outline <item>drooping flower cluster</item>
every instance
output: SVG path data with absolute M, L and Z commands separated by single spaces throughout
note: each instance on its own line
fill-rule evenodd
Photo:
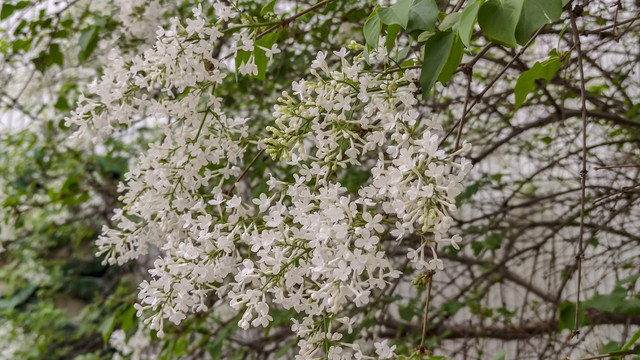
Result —
M 389 280 L 400 275 L 384 251 L 409 235 L 420 235 L 421 241 L 407 254 L 416 269 L 442 269 L 442 260 L 425 256 L 425 249 L 441 242 L 455 246 L 459 236 L 448 238 L 446 234 L 452 221 L 448 212 L 455 209 L 455 198 L 462 190 L 460 182 L 471 168 L 470 162 L 455 163 L 453 159 L 459 152 L 468 151 L 469 144 L 457 153 L 448 155 L 437 149 L 439 140 L 431 131 L 428 121 L 421 121 L 417 105 L 416 72 L 375 73 L 363 70 L 365 62 L 364 56 L 349 64 L 347 50 L 343 49 L 335 54 L 342 61 L 339 70 L 331 71 L 325 60 L 327 53 L 320 52 L 311 66 L 315 80 L 294 82 L 292 95 L 285 92 L 275 113 L 275 126 L 268 128 L 273 136 L 266 140 L 268 153 L 299 168 L 291 183 L 270 179 L 270 196 L 263 194 L 252 202 L 258 205 L 265 229 L 251 232 L 247 240 L 258 257 L 257 264 L 247 260 L 233 283 L 232 301 L 238 309 L 245 309 L 240 326 L 266 325 L 270 319 L 267 300 L 270 292 L 274 303 L 307 315 L 292 329 L 304 340 L 299 345 L 302 358 L 316 357 L 319 350 L 329 348 L 329 358 L 349 358 L 362 355 L 357 347 L 340 342 L 358 319 L 347 315 L 373 302 L 377 293 L 386 288 Z M 354 193 L 349 194 L 339 181 L 351 165 L 370 170 L 371 178 Z M 379 357 L 390 351 L 379 342 Z
M 446 236 L 451 222 L 449 212 L 455 209 L 455 198 L 462 189 L 460 182 L 470 169 L 470 162 L 454 160 L 470 146 L 450 155 L 438 149 L 438 140 L 429 121 L 422 118 L 417 99 L 416 71 L 374 72 L 376 58 L 343 49 L 335 54 L 340 63 L 337 70 L 330 69 L 326 52 L 320 52 L 311 65 L 312 80 L 300 80 L 292 85 L 292 94 L 284 92 L 267 136 L 256 144 L 245 119 L 226 115 L 215 89 L 225 78 L 224 64 L 211 55 L 221 51 L 212 47 L 222 35 L 219 25 L 232 17 L 231 9 L 216 3 L 219 23 L 208 26 L 198 8 L 186 27 L 174 19 L 169 29 L 159 30 L 156 45 L 129 63 L 116 56 L 100 81 L 91 88 L 96 97 L 85 97 L 68 122 L 80 126 L 78 135 L 95 128 L 97 137 L 106 137 L 123 126 L 136 128 L 136 123 L 155 119 L 161 135 L 137 161 L 120 186 L 124 207 L 115 211 L 113 228 L 105 228 L 98 244 L 106 262 L 122 264 L 148 253 L 151 245 L 161 251 L 149 272 L 152 277 L 140 285 L 138 313 L 152 312 L 146 321 L 162 337 L 165 318 L 178 325 L 190 312 L 207 311 L 215 302 L 225 301 L 238 312 L 238 325 L 244 329 L 269 326 L 274 308 L 292 310 L 296 313 L 291 330 L 301 340 L 298 344 L 300 359 L 324 357 L 332 359 L 366 358 L 366 352 L 384 359 L 392 357 L 394 347 L 381 340 L 367 350 L 362 345 L 368 331 L 352 331 L 362 321 L 364 309 L 380 307 L 379 297 L 401 273 L 386 251 L 405 240 L 410 248 L 408 257 L 415 269 L 441 269 L 442 261 L 424 252 L 439 242 L 456 246 L 459 236 Z M 279 163 L 272 169 L 276 173 L 287 165 L 292 179 L 269 176 L 268 191 L 252 199 L 242 188 L 241 173 L 254 162 L 245 161 L 245 150 L 260 145 Z M 256 32 L 241 30 L 235 37 L 230 53 L 255 50 Z M 367 179 L 349 191 L 340 180 L 349 173 L 351 166 L 370 173 Z M 240 72 L 254 75 L 253 54 L 236 69 Z M 275 45 L 261 49 L 269 59 L 278 52 Z

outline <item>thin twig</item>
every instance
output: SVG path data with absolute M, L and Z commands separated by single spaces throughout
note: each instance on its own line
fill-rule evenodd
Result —
M 562 360 L 593 360 L 604 359 L 612 357 L 623 356 L 630 355 L 633 353 L 630 351 L 622 351 L 620 352 L 616 352 L 607 354 L 599 355 L 588 357 L 576 359 L 570 359 L 566 357 L 562 358 Z
M 274 25 L 264 31 L 257 36 L 256 39 L 260 39 L 266 35 L 278 29 L 279 28 L 284 27 L 292 22 L 298 18 L 312 11 L 335 0 L 324 0 L 302 11 L 291 16 L 292 17 L 285 18 L 278 22 Z M 225 60 L 231 58 L 234 54 L 229 52 L 224 58 Z M 268 22 L 264 24 L 269 24 Z M 260 25 L 259 23 L 255 25 Z
M 533 42 L 546 26 L 547 25 L 543 25 L 537 30 L 529 40 L 519 51 L 511 60 L 510 62 L 506 64 L 494 79 L 475 97 L 473 102 L 470 105 L 468 109 L 464 112 L 464 117 L 472 109 L 493 86 L 506 72 L 518 59 Z M 455 128 L 457 128 L 462 119 L 457 121 L 447 134 L 443 137 L 438 146 L 439 148 L 444 143 L 451 134 Z
M 238 176 L 228 190 L 225 191 L 226 194 L 231 194 L 237 183 L 247 174 L 249 170 L 261 155 L 264 153 L 265 149 L 262 149 L 257 153 L 251 161 L 246 167 L 243 171 L 240 176 Z
M 259 39 L 271 32 L 282 26 L 282 27 L 287 25 L 295 20 L 300 17 L 325 5 L 335 0 L 324 0 L 302 11 L 282 20 L 280 23 L 269 28 L 257 36 L 258 40 Z
M 617 22 L 617 23 L 599 28 L 593 30 L 585 31 L 584 30 L 582 34 L 587 35 L 597 34 L 603 32 L 607 30 L 613 29 L 619 26 L 634 22 L 639 19 L 640 19 L 640 11 L 637 15 L 632 18 Z
M 596 199 L 593 202 L 594 205 L 602 201 L 610 198 L 614 196 L 624 194 L 639 187 L 640 187 L 640 183 L 632 186 L 627 187 L 623 187 L 623 188 L 611 194 L 606 195 Z
M 430 300 L 431 296 L 432 284 L 433 275 L 436 273 L 432 270 L 427 273 L 428 279 L 427 297 L 426 299 L 423 318 L 422 329 L 421 342 L 418 351 L 423 354 L 427 352 L 427 348 L 425 346 L 426 337 L 428 321 L 429 313 Z
M 569 338 L 572 338 L 580 334 L 579 327 L 580 298 L 581 288 L 582 265 L 584 234 L 585 203 L 586 191 L 587 163 L 586 157 L 587 155 L 586 130 L 587 124 L 586 97 L 584 73 L 581 48 L 580 37 L 576 23 L 575 15 L 572 10 L 569 10 L 570 18 L 574 41 L 576 47 L 579 73 L 580 77 L 582 130 L 582 168 L 580 172 L 581 180 L 581 197 L 579 239 L 578 250 L 576 255 L 577 277 L 576 309 L 575 316 L 574 328 Z
M 622 37 L 630 30 L 633 24 L 633 22 L 630 22 L 628 26 L 619 34 L 618 34 L 614 40 L 617 42 L 619 42 Z M 640 15 L 640 12 L 639 13 Z
M 467 68 L 466 72 L 467 78 L 467 84 L 464 103 L 463 107 L 463 111 L 458 128 L 455 141 L 454 152 L 456 152 L 460 147 L 460 142 L 462 130 L 466 118 L 468 102 L 470 98 L 471 87 L 472 77 L 472 68 Z
M 640 164 L 624 164 L 622 165 L 616 165 L 600 167 L 595 167 L 594 170 L 609 169 L 628 168 L 640 168 Z
M 456 4 L 452 11 L 452 13 L 459 11 L 462 7 L 463 3 L 464 5 L 465 0 L 459 0 Z

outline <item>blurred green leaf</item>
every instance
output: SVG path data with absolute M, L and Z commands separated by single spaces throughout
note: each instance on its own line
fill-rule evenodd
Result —
M 515 36 L 516 29 L 522 10 L 524 0 L 487 0 L 480 8 L 478 14 L 478 22 L 485 35 L 495 42 L 511 47 L 515 47 L 517 43 Z

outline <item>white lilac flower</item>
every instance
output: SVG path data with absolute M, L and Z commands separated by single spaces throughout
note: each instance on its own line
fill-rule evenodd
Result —
M 220 25 L 235 16 L 229 7 L 217 2 L 213 5 L 219 22 L 211 26 L 198 8 L 185 27 L 173 19 L 169 28 L 158 32 L 155 46 L 129 62 L 115 56 L 100 81 L 90 87 L 94 96 L 84 96 L 66 123 L 79 125 L 78 136 L 93 130 L 97 141 L 122 127 L 130 127 L 133 120 L 154 117 L 173 121 L 157 124 L 163 136 L 141 155 L 118 187 L 124 207 L 115 211 L 111 229 L 106 227 L 96 243 L 106 262 L 122 264 L 148 254 L 150 246 L 161 250 L 149 273 L 151 278 L 140 283 L 138 314 L 151 313 L 145 322 L 162 337 L 165 318 L 178 325 L 191 313 L 209 309 L 205 299 L 215 296 L 239 316 L 239 328 L 266 327 L 273 321 L 272 309 L 292 309 L 301 316 L 292 320 L 291 331 L 300 338 L 298 358 L 306 360 L 326 351 L 329 358 L 366 358 L 358 345 L 341 341 L 362 318 L 361 310 L 367 308 L 401 274 L 385 251 L 413 235 L 406 255 L 414 270 L 439 270 L 444 266 L 434 250 L 437 242 L 457 247 L 460 235 L 448 236 L 457 195 L 472 164 L 458 158 L 470 145 L 451 155 L 438 148 L 439 140 L 432 123 L 422 115 L 418 106 L 417 70 L 383 73 L 365 70 L 365 63 L 374 65 L 386 57 L 384 47 L 372 51 L 369 57 L 342 49 L 334 54 L 339 62 L 338 69 L 330 70 L 328 52 L 319 52 L 310 67 L 311 77 L 293 82 L 291 94 L 285 91 L 275 107 L 273 125 L 267 128 L 270 135 L 260 141 L 273 158 L 293 168 L 293 181 L 269 174 L 266 184 L 270 191 L 252 199 L 240 191 L 230 192 L 245 166 L 245 152 L 253 146 L 247 118 L 227 115 L 215 90 L 227 73 L 225 64 L 211 57 L 217 38 L 223 36 Z M 371 177 L 351 192 L 337 180 L 355 165 L 371 173 Z M 253 51 L 257 30 L 241 29 L 230 42 L 230 51 Z M 254 54 L 236 70 L 245 75 L 258 75 Z M 379 358 L 392 358 L 395 348 L 384 341 L 374 344 Z M 276 45 L 263 49 L 268 59 L 280 51 Z M 156 99 L 148 95 L 159 88 L 164 94 Z

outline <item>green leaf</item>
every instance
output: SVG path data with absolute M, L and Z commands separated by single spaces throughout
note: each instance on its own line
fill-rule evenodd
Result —
M 638 273 L 625 278 L 621 280 L 616 283 L 617 286 L 621 286 L 621 285 L 629 283 L 634 284 L 640 277 L 640 273 Z
M 70 175 L 65 181 L 62 186 L 60 193 L 63 196 L 68 196 L 72 195 L 76 193 L 80 190 L 80 185 L 78 177 L 75 175 Z
M 493 233 L 485 238 L 484 242 L 485 246 L 487 249 L 496 250 L 500 248 L 503 240 L 503 235 L 500 233 Z
M 60 66 L 61 67 L 63 66 L 64 58 L 63 54 L 60 50 L 59 44 L 55 43 L 51 43 L 49 47 L 48 57 L 51 64 L 56 64 Z
M 409 16 L 409 20 L 407 26 L 407 30 L 414 30 L 431 31 L 435 30 L 435 26 L 438 14 L 438 8 L 435 0 L 415 0 L 411 6 Z
M 640 327 L 632 336 L 630 340 L 619 350 L 624 351 L 626 351 L 627 350 L 637 342 L 640 338 Z
M 564 300 L 566 301 L 559 307 L 558 326 L 558 332 L 562 332 L 563 329 L 573 330 L 575 322 L 576 304 L 568 300 Z M 584 326 L 589 324 L 589 320 L 585 317 L 584 311 L 580 311 L 578 325 L 579 327 Z
M 269 13 L 274 13 L 274 9 L 276 1 L 277 0 L 272 0 L 268 3 L 261 9 L 260 14 L 262 16 Z
M 288 352 L 298 344 L 299 340 L 298 338 L 295 338 L 289 341 L 284 345 L 274 354 L 274 358 L 277 359 L 284 357 Z
M 24 303 L 34 294 L 38 287 L 31 285 L 21 288 L 21 289 L 7 299 L 0 299 L 0 310 L 4 310 L 8 309 L 10 310 Z
M 442 306 L 442 309 L 446 312 L 451 315 L 455 315 L 464 305 L 460 302 L 456 300 L 454 300 L 449 302 Z
M 59 96 L 54 106 L 54 108 L 60 111 L 65 112 L 69 110 L 70 110 L 67 100 L 64 96 Z
M 378 45 L 379 36 L 381 31 L 381 27 L 382 25 L 380 19 L 377 15 L 378 8 L 376 8 L 369 17 L 365 23 L 363 31 L 367 46 L 370 48 L 376 48 Z
M 239 70 L 238 70 L 240 66 L 248 62 L 251 56 L 252 52 L 243 50 L 239 50 L 236 55 L 235 62 L 236 75 L 238 78 L 239 74 Z
M 474 25 L 475 25 L 479 8 L 483 4 L 484 0 L 475 0 L 467 4 L 467 5 L 463 10 L 459 21 L 458 30 L 459 35 L 461 40 L 465 47 L 469 47 Z
M 400 305 L 398 308 L 398 313 L 403 320 L 410 322 L 413 318 L 421 316 L 422 310 L 419 304 L 423 291 L 419 290 L 418 294 L 414 297 L 405 305 Z
M 401 26 L 406 30 L 409 20 L 409 15 L 411 7 L 413 0 L 398 0 L 395 4 L 390 7 L 386 8 L 382 8 L 378 9 L 378 16 L 383 23 L 387 25 L 397 24 Z
M 213 360 L 222 359 L 223 354 L 222 349 L 225 339 L 238 330 L 237 321 L 233 321 L 218 330 L 214 337 L 212 341 L 207 342 L 206 347 Z
M 448 58 L 438 77 L 438 81 L 444 84 L 453 76 L 462 60 L 464 47 L 458 35 L 454 31 L 454 41 L 451 48 Z
M 438 27 L 440 31 L 445 31 L 453 28 L 454 33 L 458 29 L 453 27 L 458 24 L 461 16 L 461 12 L 454 12 L 456 13 L 451 13 L 446 16 L 442 21 Z
M 3 20 L 9 17 L 13 14 L 16 9 L 16 7 L 14 5 L 6 3 L 3 3 L 0 12 L 0 20 Z
M 562 65 L 560 58 L 556 56 L 553 56 L 542 62 L 536 62 L 532 68 L 522 73 L 519 77 L 514 88 L 515 100 L 515 106 L 517 110 L 524 102 L 527 96 L 536 86 L 536 80 L 542 79 L 548 82 L 553 78 Z
M 269 33 L 257 41 L 256 42 L 254 48 L 254 53 L 255 63 L 258 69 L 258 74 L 253 77 L 263 81 L 266 80 L 266 69 L 269 61 L 264 50 L 259 47 L 270 49 L 277 40 L 279 33 Z
M 12 49 L 15 53 L 21 50 L 25 52 L 29 50 L 31 46 L 32 40 L 31 36 L 28 38 L 24 38 L 26 39 L 21 38 L 14 40 L 13 44 L 12 45 Z
M 341 185 L 347 188 L 348 191 L 352 193 L 357 193 L 360 188 L 371 176 L 371 171 L 359 170 L 355 168 L 347 168 L 347 170 L 340 180 Z
M 430 37 L 424 45 L 424 60 L 420 79 L 420 83 L 422 90 L 423 98 L 426 98 L 439 76 L 448 59 L 454 40 L 454 33 L 450 31 L 446 32 L 440 32 Z
M 69 33 L 66 29 L 62 29 L 57 31 L 52 34 L 52 38 L 56 39 L 61 38 L 65 38 L 69 37 Z
M 478 22 L 485 35 L 489 37 L 492 41 L 511 47 L 515 47 L 517 43 L 515 36 L 515 32 L 522 10 L 524 0 L 489 0 L 480 7 L 478 14 Z
M 424 31 L 418 36 L 417 41 L 418 42 L 425 42 L 434 35 L 435 35 L 435 32 L 431 31 Z
M 504 349 L 501 349 L 493 358 L 493 360 L 505 360 L 506 353 Z
M 525 1 L 523 7 L 518 24 L 516 28 L 515 35 L 517 42 L 522 45 L 526 43 L 530 39 L 531 35 L 543 25 L 550 23 L 559 19 L 562 12 L 562 4 L 561 0 L 536 0 L 534 1 Z
M 385 43 L 386 48 L 389 53 L 393 48 L 398 33 L 402 30 L 401 26 L 397 25 L 392 25 L 387 27 L 387 35 Z
M 103 320 L 98 329 L 102 335 L 103 336 L 103 340 L 106 344 L 107 343 L 110 337 L 110 336 L 114 329 L 116 321 L 116 317 L 114 314 L 107 317 L 107 318 Z
M 474 254 L 474 256 L 478 256 L 482 251 L 484 249 L 484 245 L 482 242 L 478 241 L 472 241 L 471 243 L 471 247 Z
M 18 10 L 23 9 L 27 7 L 32 5 L 31 1 L 30 1 L 22 0 L 24 1 L 20 1 L 15 5 L 15 9 Z
M 479 189 L 481 185 L 479 182 L 475 182 L 465 188 L 464 191 L 459 194 L 456 198 L 456 207 L 460 207 L 465 200 L 469 199 L 478 192 Z
M 78 55 L 79 62 L 85 62 L 91 55 L 96 48 L 99 40 L 98 35 L 98 30 L 97 26 L 92 26 L 82 31 L 79 40 L 80 51 Z
M 64 59 L 62 52 L 60 50 L 59 44 L 55 43 L 51 43 L 46 51 L 41 51 L 38 56 L 31 60 L 35 66 L 38 71 L 44 72 L 48 68 L 55 64 L 56 64 L 62 67 Z
M 599 311 L 612 313 L 616 312 L 616 309 L 624 302 L 627 295 L 627 290 L 620 286 L 616 286 L 613 291 L 609 294 L 605 294 L 605 295 L 597 293 L 589 299 L 585 301 L 585 306 L 592 308 Z

